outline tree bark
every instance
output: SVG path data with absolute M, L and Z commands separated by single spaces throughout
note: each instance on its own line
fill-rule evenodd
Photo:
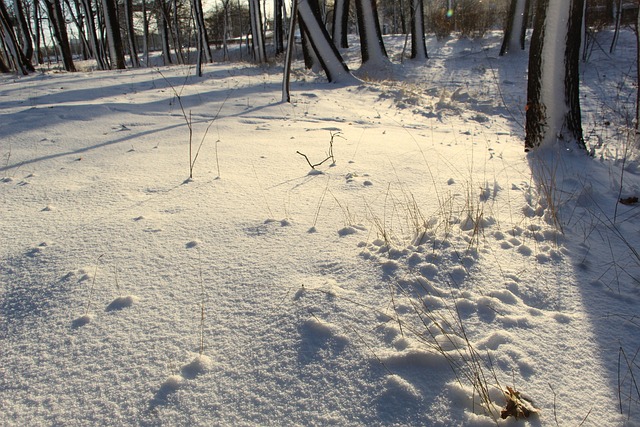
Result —
M 339 47 L 345 49 L 349 47 L 347 38 L 348 32 L 349 8 L 349 0 L 335 0 L 334 3 L 333 24 L 332 31 L 332 39 L 334 44 Z
M 411 9 L 411 58 L 422 61 L 426 60 L 428 57 L 425 39 L 424 10 L 423 0 L 411 0 Z
M 22 3 L 23 0 L 13 0 L 14 9 L 14 13 L 17 21 L 19 32 L 21 40 L 21 44 L 22 52 L 25 57 L 31 61 L 34 53 L 33 43 L 30 32 L 29 26 L 26 19 L 24 11 L 24 7 Z
M 122 39 L 120 33 L 120 26 L 118 20 L 115 0 L 102 0 L 105 23 L 105 27 L 109 48 L 111 63 L 113 65 L 118 69 L 124 69 L 126 68 L 124 56 Z
M 541 146 L 550 146 L 559 141 L 574 143 L 581 149 L 587 150 L 583 139 L 579 95 L 579 81 L 580 47 L 583 6 L 584 0 L 538 0 L 529 57 L 529 70 L 527 95 L 525 152 Z
M 355 84 L 360 81 L 352 75 L 334 44 L 333 44 L 325 27 L 322 23 L 321 18 L 318 14 L 314 13 L 314 7 L 310 4 L 310 0 L 293 0 L 298 2 L 298 13 L 299 19 L 303 22 L 309 36 L 310 41 L 318 59 L 330 82 L 349 84 Z
M 169 41 L 168 16 L 168 12 L 165 5 L 164 0 L 156 0 L 156 20 L 158 27 L 159 33 L 161 40 L 163 62 L 165 66 L 173 63 L 171 56 Z
M 284 21 L 283 14 L 284 4 L 283 0 L 274 0 L 274 22 L 273 26 L 274 36 L 274 41 L 276 56 L 284 52 Z
M 356 5 L 358 24 L 360 35 L 360 41 L 362 60 L 363 65 L 369 61 L 380 62 L 387 62 L 387 55 L 382 38 L 376 4 L 376 0 L 356 0 Z
M 129 49 L 131 63 L 132 67 L 138 68 L 140 65 L 137 46 L 135 38 L 135 33 L 133 19 L 133 4 L 132 0 L 124 0 L 124 7 L 126 24 L 128 45 Z
M 63 65 L 66 71 L 75 72 L 76 70 L 73 60 L 67 33 L 66 20 L 61 7 L 60 0 L 44 0 L 44 2 L 51 24 L 50 26 L 61 53 L 62 57 Z
M 0 0 L 0 33 L 2 36 L 4 44 L 9 51 L 9 56 L 8 60 L 12 62 L 15 70 L 20 72 L 24 75 L 26 75 L 31 71 L 35 71 L 29 59 L 25 56 L 18 43 L 17 37 L 11 24 L 11 18 L 5 5 L 4 0 Z
M 96 31 L 93 8 L 90 0 L 82 0 L 81 3 L 85 16 L 86 30 L 94 59 L 95 59 L 100 70 L 104 70 L 108 68 L 102 43 L 98 38 Z
M 265 47 L 261 13 L 259 0 L 249 0 L 250 18 L 254 59 L 259 63 L 266 63 L 267 58 L 266 55 L 266 47 Z

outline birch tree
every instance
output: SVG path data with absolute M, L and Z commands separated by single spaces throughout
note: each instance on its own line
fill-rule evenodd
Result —
M 551 146 L 560 141 L 586 150 L 582 132 L 579 96 L 579 73 L 583 4 L 584 0 L 538 0 L 535 15 L 534 29 L 530 48 L 527 96 L 525 152 L 543 146 Z
M 202 75 L 202 61 L 212 62 L 212 57 L 209 44 L 209 40 L 206 29 L 204 19 L 204 14 L 201 0 L 192 0 L 192 5 L 195 23 L 196 25 L 197 49 L 197 75 L 201 77 Z

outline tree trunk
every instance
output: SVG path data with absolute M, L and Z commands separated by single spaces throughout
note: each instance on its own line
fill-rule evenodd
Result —
M 362 60 L 363 65 L 371 61 L 376 64 L 382 64 L 388 61 L 387 55 L 382 38 L 376 4 L 376 0 L 356 0 L 356 5 L 358 24 L 360 35 L 360 41 Z
M 37 60 L 38 64 L 43 64 L 44 60 L 41 49 L 41 44 L 40 42 L 41 38 L 40 11 L 40 7 L 39 2 L 35 1 L 33 5 L 33 10 L 34 32 L 34 42 L 36 53 Z
M 412 41 L 411 50 L 411 58 L 421 61 L 425 61 L 428 57 L 425 39 L 424 10 L 423 0 L 411 0 L 411 43 Z
M 143 42 L 144 62 L 147 67 L 149 66 L 149 21 L 147 11 L 146 0 L 141 1 L 143 20 Z
M 123 49 L 123 45 L 120 33 L 120 26 L 118 20 L 115 0 L 102 0 L 106 32 L 109 48 L 111 63 L 113 65 L 118 69 L 126 69 Z
M 298 15 L 297 1 L 293 0 L 291 14 L 289 30 L 287 45 L 287 49 L 285 55 L 282 94 L 282 102 L 290 102 L 290 73 L 293 53 L 295 40 L 295 30 L 296 18 Z
M 86 29 L 94 59 L 95 59 L 100 70 L 104 70 L 108 68 L 102 43 L 98 39 L 96 31 L 93 8 L 90 0 L 82 0 L 81 4 L 85 15 Z
M 164 0 L 156 0 L 156 20 L 158 27 L 161 40 L 163 62 L 165 66 L 166 65 L 173 63 L 171 56 L 169 41 L 168 14 Z
M 5 5 L 4 0 L 0 0 L 0 33 L 2 36 L 4 44 L 9 51 L 9 55 L 8 60 L 12 62 L 15 70 L 20 72 L 24 75 L 27 75 L 29 71 L 35 71 L 35 70 L 30 61 L 23 53 L 17 41 L 17 37 L 11 24 L 11 18 Z
M 63 65 L 66 71 L 75 72 L 76 70 L 74 65 L 68 37 L 65 17 L 62 11 L 60 0 L 44 0 L 45 7 L 46 7 L 54 37 L 58 45 L 62 57 Z
M 304 24 L 312 46 L 329 81 L 332 82 L 348 84 L 355 84 L 360 81 L 352 75 L 334 44 L 333 44 L 325 27 L 322 23 L 320 15 L 314 12 L 315 8 L 310 4 L 310 0 L 297 0 L 299 18 Z
M 138 51 L 136 42 L 135 37 L 135 33 L 133 21 L 133 4 L 132 0 L 124 0 L 124 5 L 125 17 L 127 29 L 127 37 L 130 56 L 131 63 L 132 67 L 136 68 L 140 67 L 140 62 L 138 56 Z
M 582 134 L 581 115 L 579 96 L 579 75 L 581 31 L 583 7 L 584 0 L 538 0 L 533 33 L 530 50 L 527 98 L 525 152 L 541 146 L 551 146 L 560 141 L 577 144 L 580 149 L 586 149 Z
M 274 36 L 274 41 L 276 56 L 284 52 L 284 25 L 283 12 L 284 4 L 283 0 L 274 0 L 274 22 L 273 26 Z
M 194 18 L 196 26 L 196 33 L 198 49 L 198 61 L 200 65 L 198 68 L 198 75 L 202 76 L 201 64 L 204 59 L 207 62 L 212 62 L 212 57 L 210 49 L 209 42 L 204 19 L 204 14 L 201 0 L 192 0 L 192 4 L 194 13 Z
M 177 0 L 172 0 L 172 19 L 170 27 L 173 39 L 174 45 L 174 50 L 179 64 L 185 64 L 186 60 L 183 52 L 182 45 L 181 31 L 179 20 L 178 7 Z M 168 19 L 167 22 L 171 22 Z
M 264 38 L 261 13 L 259 0 L 249 0 L 250 18 L 254 59 L 259 63 L 266 63 L 267 58 L 266 55 L 266 50 L 264 42 Z
M 333 20 L 332 37 L 333 43 L 337 46 L 345 49 L 349 47 L 347 38 L 348 32 L 349 6 L 349 0 L 334 0 L 334 7 Z
M 29 26 L 26 19 L 24 12 L 24 8 L 22 2 L 24 0 L 13 0 L 14 12 L 18 26 L 21 42 L 22 52 L 25 57 L 31 61 L 34 53 L 33 43 L 30 32 Z

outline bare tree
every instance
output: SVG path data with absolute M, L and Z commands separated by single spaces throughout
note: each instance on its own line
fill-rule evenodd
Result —
M 266 47 L 264 41 L 264 37 L 260 4 L 259 0 L 249 0 L 250 19 L 253 51 L 254 59 L 260 63 L 266 63 L 267 58 L 266 55 Z
M 102 0 L 105 24 L 105 29 L 107 37 L 111 62 L 112 66 L 118 69 L 122 69 L 126 68 L 125 63 L 123 47 L 120 31 L 120 26 L 118 21 L 116 5 L 116 0 Z
M 20 43 L 22 52 L 25 57 L 31 61 L 34 52 L 33 43 L 30 32 L 29 26 L 26 19 L 25 15 L 24 10 L 23 0 L 13 0 L 13 8 L 21 43 Z
M 132 0 L 124 0 L 124 7 L 127 35 L 127 39 L 131 63 L 131 67 L 140 67 L 140 61 L 139 61 L 137 45 L 135 38 L 135 34 L 133 18 L 133 4 Z
M 584 0 L 538 0 L 529 57 L 529 70 L 527 96 L 525 152 L 541 146 L 550 146 L 559 141 L 574 144 L 581 149 L 587 149 L 583 139 L 579 95 L 579 73 L 582 17 Z
M 212 57 L 209 45 L 209 40 L 206 29 L 204 19 L 204 14 L 201 0 L 192 0 L 194 19 L 196 24 L 197 44 L 197 75 L 202 77 L 202 61 L 212 62 Z
M 9 52 L 8 59 L 11 63 L 13 69 L 20 72 L 25 75 L 30 71 L 35 71 L 35 70 L 30 61 L 23 53 L 17 40 L 17 37 L 11 24 L 11 18 L 5 5 L 4 0 L 0 0 L 0 34 L 2 37 L 2 42 Z M 2 71 L 11 69 L 3 63 Z
M 50 28 L 57 43 L 62 56 L 63 64 L 65 70 L 75 72 L 76 70 L 73 60 L 67 32 L 66 19 L 61 6 L 60 0 L 43 0 L 50 22 Z

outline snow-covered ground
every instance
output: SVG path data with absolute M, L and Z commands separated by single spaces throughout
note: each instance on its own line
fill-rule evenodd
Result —
M 63 425 L 515 425 L 499 418 L 508 386 L 526 396 L 540 412 L 517 424 L 584 426 L 637 425 L 639 421 L 640 223 L 638 204 L 620 205 L 617 200 L 640 195 L 640 177 L 632 156 L 622 163 L 628 142 L 623 129 L 635 107 L 635 46 L 632 34 L 626 32 L 613 56 L 596 46 L 583 70 L 584 131 L 595 158 L 571 152 L 524 155 L 523 114 L 526 96 L 526 53 L 499 58 L 499 32 L 478 41 L 429 39 L 427 64 L 399 63 L 404 37 L 386 37 L 395 78 L 339 88 L 295 64 L 291 104 L 281 103 L 281 67 L 239 63 L 206 65 L 203 78 L 194 77 L 194 68 L 180 66 L 108 72 L 40 73 L 25 77 L 0 76 L 0 424 L 10 426 Z M 189 120 L 192 126 L 193 179 L 189 179 Z M 356 44 L 347 53 L 352 69 L 358 67 Z M 307 162 L 319 163 L 330 155 L 335 156 L 312 171 Z M 598 42 L 608 46 L 610 34 L 600 33 Z

